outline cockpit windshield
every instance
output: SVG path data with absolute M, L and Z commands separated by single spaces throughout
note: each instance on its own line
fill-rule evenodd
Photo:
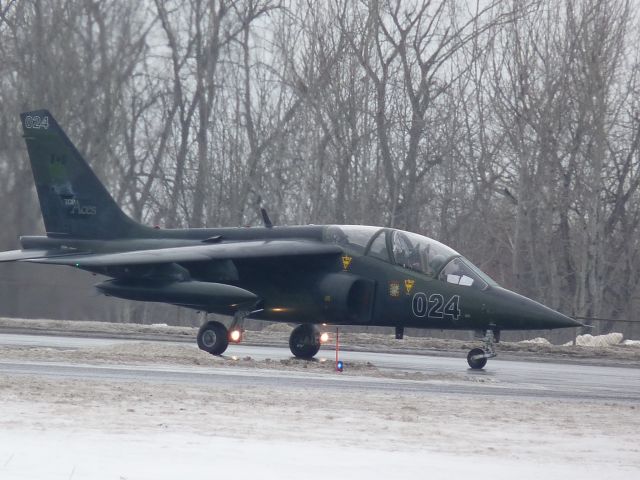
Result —
M 383 229 L 380 227 L 353 225 L 331 225 L 326 228 L 324 232 L 324 241 L 342 246 L 353 250 L 358 253 L 364 254 L 366 248 L 370 240 L 378 231 Z
M 324 231 L 324 241 L 337 244 L 356 253 L 366 254 L 373 258 L 397 264 L 401 266 L 436 278 L 442 269 L 452 258 L 460 256 L 456 251 L 439 242 L 427 237 L 413 233 L 399 230 L 391 230 L 378 227 L 351 225 L 329 225 Z
M 496 285 L 498 284 L 464 257 L 458 257 L 451 260 L 442 270 L 439 276 L 440 280 L 450 283 L 462 286 L 466 286 L 481 290 L 485 289 L 490 285 Z
M 394 230 L 392 236 L 392 252 L 395 263 L 404 267 L 410 269 L 435 277 L 448 260 L 455 256 L 459 255 L 456 251 L 430 238 L 409 232 Z

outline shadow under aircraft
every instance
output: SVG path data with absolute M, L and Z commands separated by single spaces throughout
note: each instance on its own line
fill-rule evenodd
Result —
M 200 349 L 220 356 L 231 343 L 242 340 L 242 322 L 247 318 L 299 324 L 290 334 L 290 351 L 297 357 L 312 358 L 321 346 L 320 324 L 395 327 L 396 337 L 401 339 L 405 328 L 481 331 L 484 347 L 471 349 L 467 358 L 470 368 L 480 369 L 496 354 L 495 347 L 502 330 L 551 329 L 582 326 L 579 322 L 530 299 L 503 288 L 463 256 L 447 246 L 422 235 L 390 228 L 347 225 L 273 226 L 263 210 L 264 227 L 240 228 L 160 229 L 141 225 L 124 214 L 48 110 L 39 110 L 21 114 L 22 126 L 47 236 L 20 236 L 21 249 L 0 253 L 0 262 L 15 261 L 68 266 L 110 277 L 95 287 L 105 295 L 132 300 L 167 303 L 232 317 L 229 327 L 218 321 L 206 321 L 196 335 Z

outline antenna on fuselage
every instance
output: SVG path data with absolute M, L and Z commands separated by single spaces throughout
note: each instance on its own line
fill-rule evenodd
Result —
M 273 224 L 269 217 L 269 216 L 265 208 L 261 207 L 260 206 L 260 210 L 262 217 L 264 225 L 267 228 L 272 228 Z
M 251 188 L 251 191 L 257 196 L 256 201 L 256 205 L 259 209 L 261 214 L 264 226 L 269 229 L 273 227 L 273 224 L 266 210 L 262 205 L 262 196 L 257 192 L 256 192 L 254 188 Z

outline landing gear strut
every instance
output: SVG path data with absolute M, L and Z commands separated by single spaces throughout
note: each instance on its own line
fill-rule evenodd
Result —
M 290 349 L 294 356 L 305 359 L 310 359 L 318 353 L 321 344 L 319 328 L 314 325 L 308 324 L 296 326 L 292 332 L 289 341 Z
M 256 312 L 249 310 L 238 310 L 234 315 L 233 320 L 229 327 L 229 341 L 233 343 L 239 344 L 242 340 L 244 335 L 243 323 L 246 317 Z
M 488 359 L 498 356 L 494 349 L 495 343 L 499 342 L 499 331 L 495 331 L 489 328 L 485 333 L 483 340 L 484 348 L 475 348 L 469 351 L 467 357 L 467 361 L 471 369 L 482 369 L 486 364 Z

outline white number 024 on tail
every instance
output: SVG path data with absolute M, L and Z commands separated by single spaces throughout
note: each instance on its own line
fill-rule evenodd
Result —
M 49 129 L 49 117 L 45 115 L 46 116 L 26 116 L 24 122 L 24 127 L 27 129 Z

